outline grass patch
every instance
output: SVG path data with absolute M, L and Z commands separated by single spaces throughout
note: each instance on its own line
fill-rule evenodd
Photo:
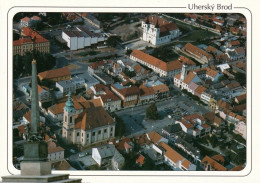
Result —
M 209 39 L 216 36 L 218 34 L 215 34 L 209 31 L 200 29 L 198 30 L 194 30 L 191 32 L 186 36 L 179 39 L 181 41 L 195 41 Z

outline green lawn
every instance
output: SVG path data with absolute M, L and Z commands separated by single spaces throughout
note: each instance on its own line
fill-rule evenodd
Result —
M 211 39 L 209 38 L 214 37 L 218 35 L 206 30 L 198 29 L 199 30 L 194 30 L 191 32 L 190 32 L 185 36 L 179 39 L 179 41 L 195 41 L 203 39 Z

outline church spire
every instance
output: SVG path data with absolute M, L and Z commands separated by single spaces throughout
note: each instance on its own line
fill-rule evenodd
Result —
M 31 82 L 32 87 L 31 98 L 31 133 L 34 135 L 38 135 L 39 131 L 40 122 L 39 113 L 39 106 L 38 95 L 38 91 L 37 74 L 36 61 L 37 60 L 33 59 L 32 64 L 32 84 Z
M 65 110 L 68 112 L 72 112 L 75 108 L 74 109 L 74 104 L 71 97 L 71 91 L 69 91 L 68 95 L 68 99 L 66 103 Z

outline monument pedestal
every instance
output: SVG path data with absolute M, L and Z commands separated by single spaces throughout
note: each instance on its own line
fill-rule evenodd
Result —
M 38 176 L 51 174 L 51 163 L 49 162 L 37 162 L 23 161 L 23 163 L 22 161 L 20 165 L 21 167 L 21 175 L 28 176 Z
M 50 175 L 33 176 L 19 175 L 3 176 L 2 178 L 2 182 L 11 183 L 38 183 L 40 182 L 45 183 L 49 182 L 56 183 L 81 183 L 81 179 L 69 179 L 69 174 L 48 174 Z

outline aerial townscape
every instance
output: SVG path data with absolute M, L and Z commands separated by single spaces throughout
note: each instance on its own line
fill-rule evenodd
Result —
M 39 111 L 40 115 L 40 126 L 47 130 L 44 137 L 48 145 L 48 157 L 53 170 L 141 170 L 176 171 L 239 171 L 244 169 L 246 165 L 247 114 L 246 103 L 246 89 L 247 85 L 246 74 L 246 45 L 247 23 L 243 14 L 214 13 L 126 13 L 32 12 L 16 13 L 13 19 L 13 115 L 13 164 L 18 170 L 24 158 L 23 144 L 26 140 L 26 132 L 31 123 L 32 61 L 37 61 Z

